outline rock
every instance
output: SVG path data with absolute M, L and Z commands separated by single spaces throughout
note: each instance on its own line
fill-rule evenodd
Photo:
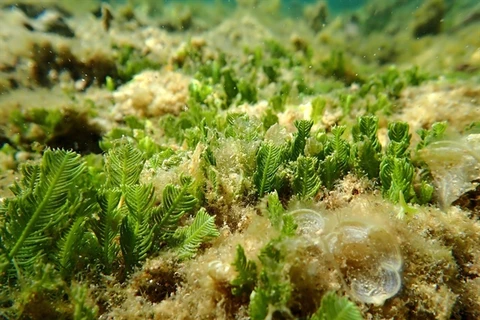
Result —
M 308 25 L 314 32 L 318 32 L 323 29 L 327 22 L 328 10 L 327 3 L 323 1 L 320 1 L 315 4 L 307 7 L 305 9 L 304 15 Z
M 38 18 L 41 14 L 48 10 L 56 11 L 64 17 L 72 17 L 72 14 L 68 11 L 61 7 L 56 5 L 49 5 L 48 7 L 44 4 L 18 3 L 17 4 L 9 5 L 4 6 L 3 9 L 9 9 L 16 8 L 20 10 L 28 17 L 34 19 Z
M 36 83 L 42 86 L 49 87 L 53 85 L 58 79 L 52 76 L 55 72 L 60 73 L 68 72 L 72 80 L 78 82 L 75 87 L 80 90 L 84 89 L 93 84 L 99 85 L 104 84 L 107 76 L 114 77 L 118 75 L 117 69 L 114 60 L 107 55 L 100 52 L 96 52 L 91 54 L 87 57 L 80 58 L 74 55 L 69 47 L 66 46 L 54 47 L 51 42 L 46 41 L 37 44 L 33 44 L 31 49 L 30 76 Z
M 184 7 L 175 6 L 165 15 L 169 17 L 160 23 L 160 27 L 165 30 L 171 32 L 181 31 L 185 31 L 193 27 L 193 15 L 191 10 L 187 7 L 183 8 Z
M 37 20 L 34 25 L 34 27 L 37 31 L 41 31 L 49 33 L 54 33 L 64 37 L 73 38 L 75 34 L 62 17 L 58 12 L 48 10 L 43 12 L 40 16 L 38 16 Z
M 114 18 L 108 5 L 103 4 L 101 8 L 101 12 L 102 26 L 104 29 L 104 30 L 108 31 L 110 29 L 111 23 L 111 22 Z
M 446 5 L 444 0 L 427 0 L 420 8 L 415 11 L 415 19 L 413 28 L 413 32 L 414 36 L 418 38 L 429 35 L 435 35 L 441 33 L 443 19 L 445 15 L 446 11 Z

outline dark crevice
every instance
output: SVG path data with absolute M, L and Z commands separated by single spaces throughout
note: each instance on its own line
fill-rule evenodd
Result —
M 35 19 L 37 18 L 48 9 L 56 11 L 63 16 L 68 18 L 73 16 L 70 12 L 63 8 L 57 5 L 53 4 L 48 5 L 46 4 L 42 4 L 20 3 L 15 3 L 17 4 L 3 6 L 3 9 L 11 9 L 16 8 L 23 12 L 27 16 L 30 18 Z
M 143 272 L 132 281 L 137 288 L 137 295 L 143 297 L 153 303 L 159 303 L 176 292 L 178 285 L 184 280 L 180 273 L 176 271 L 178 266 L 172 261 L 167 261 L 154 268 L 147 269 Z
M 455 206 L 459 206 L 463 210 L 468 211 L 472 213 L 476 219 L 480 219 L 480 184 L 476 188 L 465 193 L 451 204 Z M 479 183 L 480 181 L 472 181 Z
M 55 129 L 55 131 L 51 138 L 46 142 L 47 146 L 54 148 L 61 148 L 74 151 L 81 154 L 88 154 L 92 153 L 99 154 L 103 152 L 99 146 L 99 141 L 103 138 L 100 129 L 89 123 L 86 115 L 70 111 L 65 116 L 62 121 Z
M 115 79 L 118 73 L 115 62 L 111 59 L 100 54 L 94 55 L 84 60 L 79 60 L 71 51 L 68 47 L 62 47 L 56 50 L 49 41 L 35 44 L 32 49 L 32 57 L 31 77 L 40 85 L 46 87 L 51 87 L 56 83 L 49 77 L 52 70 L 59 72 L 68 72 L 74 81 L 80 80 L 85 82 L 84 89 L 93 84 L 100 85 L 104 85 L 107 75 Z

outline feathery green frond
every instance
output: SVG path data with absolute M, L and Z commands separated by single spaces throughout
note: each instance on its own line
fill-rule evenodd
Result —
M 222 72 L 223 80 L 223 86 L 227 99 L 227 106 L 229 106 L 237 96 L 239 92 L 238 85 L 237 86 L 238 81 L 236 80 L 232 74 L 233 72 L 230 68 L 226 69 Z
M 300 155 L 304 155 L 304 151 L 306 143 L 306 141 L 310 134 L 311 129 L 313 125 L 313 121 L 309 120 L 297 120 L 293 123 L 297 129 L 297 133 L 296 134 L 290 150 L 290 160 L 296 160 Z
M 178 242 L 177 252 L 180 258 L 183 259 L 192 257 L 196 252 L 202 243 L 220 235 L 220 234 L 215 225 L 214 218 L 207 213 L 203 207 L 197 213 L 191 225 L 179 228 L 175 232 L 174 237 Z
M 294 220 L 293 216 L 287 214 L 280 201 L 276 190 L 268 195 L 267 200 L 267 211 L 268 217 L 273 227 L 280 231 L 282 235 L 286 236 L 290 236 L 294 235 L 296 230 L 297 226 Z
M 325 109 L 327 104 L 327 100 L 322 96 L 316 96 L 311 102 L 312 109 L 311 112 L 310 117 L 315 120 L 320 119 L 323 117 Z
M 257 119 L 242 113 L 229 113 L 226 118 L 227 124 L 224 131 L 226 137 L 232 137 L 249 143 L 259 139 L 259 136 L 262 131 L 263 124 Z
M 408 151 L 409 145 L 409 143 L 390 141 L 388 145 L 386 153 L 388 156 L 392 156 L 396 158 L 402 158 L 409 159 L 410 155 Z
M 414 195 L 412 184 L 414 169 L 413 165 L 406 159 L 400 158 L 394 158 L 386 156 L 381 164 L 380 171 L 380 177 L 382 184 L 382 189 L 384 196 L 385 196 L 396 204 L 400 199 L 400 194 L 401 192 L 406 202 L 409 202 Z
M 257 192 L 260 198 L 266 193 L 272 191 L 274 186 L 275 176 L 278 170 L 282 160 L 282 148 L 278 146 L 271 143 L 263 143 L 260 147 L 257 153 L 256 162 L 256 170 L 254 174 L 254 181 L 257 188 Z
M 31 319 L 32 312 L 31 307 L 39 307 L 47 309 L 46 313 L 56 319 L 61 317 L 60 306 L 65 304 L 64 298 L 67 293 L 65 283 L 58 272 L 51 263 L 36 263 L 28 274 L 19 274 L 20 276 L 17 283 L 20 290 L 18 294 L 14 294 L 13 304 L 11 308 L 16 316 L 11 318 L 20 319 Z M 36 314 L 44 314 L 45 310 L 40 310 L 42 312 Z M 44 303 L 37 305 L 39 301 Z M 34 314 L 39 311 L 35 310 Z
M 328 292 L 323 296 L 320 307 L 310 319 L 313 320 L 362 320 L 362 316 L 359 310 L 356 305 L 344 297 L 339 297 L 333 292 Z
M 6 251 L 5 248 L 1 248 L 0 253 L 0 277 L 2 277 L 9 267 L 10 265 L 10 261 L 6 253 L 3 253 Z M 0 301 L 3 301 L 6 296 L 5 297 L 3 293 L 0 293 Z
M 219 195 L 221 191 L 220 186 L 218 175 L 218 171 L 216 170 L 214 166 L 208 165 L 207 165 L 204 170 L 205 170 L 205 175 L 207 180 L 207 184 L 209 188 L 211 187 L 212 192 L 218 196 Z
M 296 169 L 294 174 L 293 187 L 294 192 L 298 195 L 300 199 L 307 199 L 313 197 L 317 192 L 321 185 L 321 181 L 317 172 L 317 159 L 310 157 L 299 156 L 296 162 Z
M 278 195 L 279 194 L 275 191 L 269 194 L 267 198 L 267 209 L 268 217 L 271 223 L 276 229 L 280 230 L 282 226 L 283 223 L 282 218 L 285 212 L 285 210 L 282 205 L 279 199 Z
M 253 290 L 255 286 L 257 279 L 258 273 L 256 264 L 252 261 L 247 259 L 244 249 L 241 245 L 237 245 L 237 251 L 235 260 L 232 265 L 234 266 L 237 272 L 237 277 L 231 281 L 232 289 L 232 294 L 236 296 L 243 296 L 241 295 L 249 296 Z
M 96 236 L 101 251 L 102 263 L 104 264 L 105 272 L 109 273 L 111 270 L 120 248 L 116 239 L 119 233 L 120 223 L 124 214 L 121 204 L 122 193 L 118 190 L 103 190 L 98 193 L 97 199 L 100 209 L 97 220 L 92 220 L 92 229 Z
M 333 139 L 330 139 L 326 146 L 325 145 L 326 152 L 330 154 L 334 154 L 336 159 L 338 169 L 342 174 L 345 174 L 348 168 L 348 164 L 350 153 L 350 146 L 348 142 L 344 139 L 342 137 L 346 129 L 346 126 L 337 126 L 332 129 Z
M 354 159 L 355 165 L 356 170 L 360 173 L 366 175 L 369 179 L 373 179 L 378 178 L 380 169 L 381 157 L 381 153 L 376 151 L 375 143 L 369 140 L 357 142 L 353 147 L 352 152 L 355 157 Z
M 388 124 L 388 136 L 390 140 L 387 149 L 386 153 L 397 158 L 405 158 L 409 157 L 408 149 L 410 145 L 411 136 L 409 133 L 409 124 L 404 122 L 393 122 Z
M 136 245 L 135 250 L 137 262 L 138 261 L 140 262 L 145 260 L 150 249 L 153 243 L 153 233 L 154 229 L 150 227 L 150 226 L 145 219 L 142 224 L 138 224 L 138 239 L 135 244 Z
M 193 182 L 190 178 L 184 178 L 180 186 L 169 184 L 164 188 L 162 195 L 162 203 L 160 208 L 153 214 L 153 218 L 160 228 L 163 233 L 163 236 L 169 236 L 178 224 L 181 217 L 187 212 L 191 211 L 196 205 L 198 201 L 191 191 Z
M 379 174 L 382 185 L 382 189 L 384 194 L 385 195 L 390 188 L 392 181 L 392 176 L 395 163 L 395 158 L 390 156 L 385 156 L 382 160 L 381 164 L 380 165 L 380 172 Z
M 355 143 L 352 147 L 352 157 L 354 162 L 355 168 L 359 173 L 364 174 L 370 179 L 378 178 L 381 159 L 381 153 L 382 147 L 377 137 L 378 123 L 378 118 L 374 116 L 363 116 L 358 118 L 357 119 L 357 123 L 353 128 L 352 133 Z
M 408 161 L 401 159 L 395 159 L 395 162 L 392 174 L 392 181 L 389 192 L 388 190 L 389 198 L 393 201 L 398 203 L 398 195 L 400 191 L 408 203 L 414 194 L 413 195 L 412 185 L 412 181 L 414 172 L 414 168 L 412 164 Z
M 31 193 L 35 188 L 35 186 L 38 181 L 40 177 L 41 165 L 35 165 L 26 163 L 22 166 L 20 171 L 22 178 L 19 182 L 15 182 L 10 188 L 13 194 L 18 197 Z
M 107 177 L 107 188 L 121 188 L 122 190 L 129 185 L 137 184 L 144 165 L 143 153 L 139 150 L 131 143 L 122 142 L 120 146 L 110 149 L 105 160 L 105 165 Z
M 131 272 L 141 261 L 145 260 L 150 249 L 153 243 L 153 236 L 154 228 L 150 225 L 151 217 L 153 213 L 153 201 L 154 191 L 152 185 L 135 185 L 127 187 L 126 192 L 125 200 L 128 210 L 128 214 L 123 218 L 120 229 L 120 245 L 127 272 Z
M 127 215 L 123 219 L 121 223 L 120 230 L 120 247 L 125 265 L 126 272 L 131 272 L 133 268 L 138 262 L 138 258 L 136 252 L 137 234 L 135 226 L 136 224 L 135 219 Z
M 415 194 L 413 188 L 413 182 L 414 168 L 411 162 L 409 149 L 411 136 L 409 132 L 409 127 L 408 123 L 400 122 L 394 122 L 389 124 L 388 129 L 388 135 L 390 140 L 384 157 L 380 165 L 380 180 L 382 184 L 382 191 L 383 195 L 394 203 L 398 203 L 402 197 L 403 201 L 409 202 L 415 198 Z
M 22 169 L 23 177 L 22 181 L 14 186 L 13 190 L 16 197 L 5 200 L 2 206 L 5 213 L 5 220 L 1 235 L 6 256 L 17 265 L 21 267 L 31 267 L 38 257 L 44 255 L 44 250 L 49 244 L 50 238 L 48 230 L 65 218 L 69 211 L 70 203 L 68 199 L 78 178 L 85 168 L 84 164 L 76 153 L 68 151 L 46 149 L 40 165 L 27 165 Z
M 328 189 L 332 189 L 336 181 L 343 177 L 348 172 L 350 165 L 350 156 L 351 148 L 349 143 L 345 139 L 341 138 L 347 128 L 343 126 L 337 126 L 332 129 L 332 135 L 328 136 L 324 135 L 322 138 L 324 147 L 320 157 L 319 170 L 321 181 Z
M 421 141 L 417 144 L 416 149 L 418 151 L 422 149 L 431 143 L 443 137 L 445 132 L 447 128 L 447 122 L 443 121 L 445 122 L 437 122 L 433 124 L 429 130 L 425 129 L 421 129 L 417 131 L 421 139 Z
M 154 197 L 154 193 L 153 186 L 150 184 L 146 185 L 136 185 L 128 186 L 125 191 L 125 202 L 128 208 L 129 214 L 131 216 L 136 220 L 140 222 L 144 220 L 149 220 L 144 216 L 148 216 L 148 212 L 152 209 L 153 205 Z
M 248 80 L 243 78 L 239 80 L 238 85 L 239 90 L 241 98 L 241 101 L 244 101 L 253 104 L 257 102 L 258 100 L 258 90 L 255 81 L 251 81 L 255 79 L 252 79 Z
M 295 222 L 295 218 L 291 215 L 284 215 L 282 221 L 283 219 L 283 223 L 281 231 L 281 235 L 284 236 L 294 236 L 298 227 L 297 223 Z
M 258 320 L 271 319 L 274 313 L 287 318 L 293 317 L 289 308 L 288 303 L 291 297 L 293 289 L 288 277 L 284 271 L 284 254 L 281 249 L 276 246 L 279 244 L 275 239 L 263 248 L 259 257 L 263 267 L 259 277 L 258 283 L 254 290 L 250 295 L 249 314 L 252 320 Z
M 138 266 L 140 262 L 145 260 L 149 251 L 153 244 L 153 236 L 154 230 L 150 225 L 147 220 L 139 221 L 127 215 L 123 218 L 120 230 L 120 245 L 127 273 L 131 272 L 135 266 Z
M 72 284 L 70 297 L 74 306 L 73 315 L 73 320 L 91 320 L 98 319 L 98 306 L 94 305 L 93 300 L 92 302 L 88 301 L 88 287 L 85 283 L 84 285 L 74 283 Z
M 56 255 L 57 265 L 63 278 L 67 278 L 72 275 L 77 259 L 78 253 L 78 249 L 84 233 L 84 225 L 85 217 L 78 217 L 75 221 L 70 227 L 68 231 L 60 241 L 57 245 L 59 249 Z
M 265 320 L 269 314 L 274 313 L 269 311 L 270 303 L 269 299 L 268 292 L 264 290 L 253 290 L 250 296 L 249 315 L 252 320 Z
M 337 164 L 337 158 L 333 155 L 329 155 L 321 162 L 320 167 L 320 172 L 321 180 L 325 187 L 330 190 L 333 189 L 334 185 L 336 181 L 342 177 L 342 173 Z
M 409 124 L 405 122 L 390 122 L 388 126 L 388 136 L 391 141 L 400 142 L 409 141 L 410 139 L 409 128 Z
M 364 136 L 373 142 L 374 142 L 374 147 L 377 152 L 381 151 L 381 146 L 377 138 L 378 124 L 378 117 L 374 116 L 362 116 L 357 118 L 357 124 L 353 128 L 353 136 L 356 141 L 363 140 L 361 136 Z
M 418 204 L 423 205 L 425 205 L 430 202 L 433 196 L 433 193 L 435 189 L 432 185 L 422 180 L 417 197 Z

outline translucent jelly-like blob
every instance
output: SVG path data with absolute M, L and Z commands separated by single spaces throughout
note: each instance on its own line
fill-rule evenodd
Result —
M 393 296 L 400 290 L 401 284 L 400 272 L 402 264 L 402 260 L 398 244 L 393 236 L 392 236 L 384 229 L 378 226 L 371 226 L 358 221 L 345 221 L 335 227 L 333 231 L 326 237 L 327 247 L 333 257 L 333 259 L 342 275 L 344 281 L 356 298 L 365 303 L 373 303 L 379 305 L 383 304 L 385 300 Z
M 402 259 L 400 250 L 397 242 L 395 238 L 389 233 L 385 229 L 378 227 L 370 227 L 368 235 L 368 240 L 371 246 L 375 248 L 377 256 L 377 258 L 384 267 L 388 267 L 387 266 L 393 270 L 400 270 L 402 266 Z
M 382 306 L 385 301 L 393 296 L 400 290 L 401 284 L 401 280 L 399 272 L 396 270 L 391 270 L 387 268 L 380 268 L 376 270 L 369 270 L 368 268 L 363 270 L 358 270 L 349 274 L 350 287 L 354 296 L 359 300 L 366 303 L 370 303 Z
M 297 233 L 300 237 L 298 242 L 302 247 L 320 248 L 323 253 L 330 257 L 331 262 L 340 274 L 344 283 L 352 296 L 362 302 L 382 305 L 385 301 L 398 293 L 401 287 L 401 276 L 402 258 L 398 243 L 395 237 L 390 233 L 379 223 L 366 222 L 355 219 L 329 220 L 329 225 L 326 229 L 326 223 L 329 218 L 316 211 L 308 209 L 298 209 L 290 213 L 294 218 L 298 226 Z
M 312 234 L 316 234 L 321 233 L 325 226 L 325 221 L 322 215 L 314 210 L 308 209 L 299 209 L 289 213 L 293 216 L 298 227 L 297 229 L 297 233 L 303 235 Z

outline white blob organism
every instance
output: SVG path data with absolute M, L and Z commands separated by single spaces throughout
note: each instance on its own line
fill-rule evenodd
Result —
M 325 220 L 322 215 L 318 212 L 310 209 L 298 209 L 289 213 L 293 216 L 298 227 L 297 229 L 298 233 L 303 235 L 310 234 L 318 234 L 322 232 L 325 226 Z
M 436 195 L 442 209 L 447 208 L 464 193 L 475 188 L 480 177 L 480 134 L 472 134 L 453 140 L 446 140 L 436 141 L 430 144 L 419 152 L 420 159 L 427 163 L 432 174 L 436 188 Z
M 358 273 L 352 280 L 351 278 L 350 286 L 352 295 L 357 299 L 365 303 L 369 303 L 381 306 L 388 299 L 397 294 L 401 286 L 401 282 L 400 273 L 396 270 L 391 270 L 387 268 L 380 268 L 377 270 L 369 270 L 370 272 L 364 272 L 368 270 L 364 270 Z
M 390 233 L 377 221 L 364 222 L 359 219 L 344 217 L 335 221 L 326 217 L 319 212 L 308 209 L 299 209 L 291 212 L 298 226 L 297 233 L 313 243 L 320 242 L 330 256 L 333 267 L 337 269 L 342 278 L 342 282 L 353 297 L 360 301 L 377 305 L 383 305 L 385 301 L 398 293 L 401 287 L 401 278 L 402 258 L 398 243 L 394 236 Z

